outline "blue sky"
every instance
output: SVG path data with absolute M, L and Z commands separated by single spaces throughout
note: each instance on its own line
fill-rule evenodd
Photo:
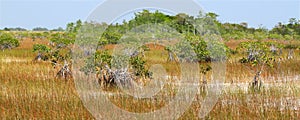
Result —
M 69 22 L 73 22 L 79 19 L 85 20 L 88 16 L 103 0 L 0 0 L 0 28 L 9 27 L 21 27 L 29 29 L 36 27 L 46 27 L 50 29 L 59 27 L 63 27 Z M 267 28 L 271 28 L 279 22 L 287 23 L 289 18 L 295 18 L 299 19 L 300 13 L 300 0 L 198 0 L 205 12 L 214 12 L 220 15 L 218 19 L 222 22 L 230 22 L 234 23 L 247 22 L 250 27 L 257 27 L 261 25 L 261 24 Z M 118 10 L 118 7 L 114 8 Z

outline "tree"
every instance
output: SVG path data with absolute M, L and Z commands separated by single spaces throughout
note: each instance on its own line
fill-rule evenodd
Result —
M 137 52 L 135 51 L 125 58 L 125 56 L 118 56 L 120 55 L 112 56 L 106 49 L 102 49 L 97 51 L 90 57 L 85 61 L 85 66 L 80 69 L 82 71 L 86 74 L 92 73 L 96 73 L 98 80 L 99 84 L 103 85 L 103 87 L 115 86 L 115 85 L 119 83 L 123 85 L 123 86 L 127 86 L 130 85 L 133 80 L 142 79 L 148 79 L 151 77 L 151 73 L 146 66 L 146 61 L 145 61 L 141 52 Z M 129 57 L 129 64 L 130 66 L 124 68 L 119 62 L 125 61 L 127 57 Z
M 210 12 L 206 14 L 206 17 L 211 18 L 213 20 L 217 20 L 217 17 L 220 16 L 215 13 Z
M 248 28 L 248 23 L 244 22 L 241 22 L 240 25 L 246 28 Z
M 24 28 L 19 27 L 13 28 L 9 28 L 5 27 L 4 30 L 5 31 L 28 31 Z
M 50 35 L 49 38 L 52 44 L 50 46 L 39 44 L 34 45 L 33 47 L 33 51 L 38 53 L 34 60 L 37 60 L 50 61 L 54 67 L 54 68 L 59 67 L 60 67 L 60 69 L 56 76 L 56 77 L 61 78 L 67 79 L 72 77 L 71 72 L 70 64 L 71 58 L 71 46 L 74 42 L 76 33 L 70 33 L 67 32 L 63 33 L 55 33 Z
M 239 61 L 242 63 L 248 68 L 249 68 L 254 75 L 254 77 L 251 86 L 256 89 L 254 90 L 260 89 L 262 85 L 262 81 L 260 77 L 262 73 L 265 69 L 265 67 L 273 67 L 276 62 L 276 58 L 278 54 L 275 53 L 271 46 L 277 45 L 274 43 L 258 41 L 260 40 L 257 41 L 243 42 L 239 44 L 237 50 L 243 53 L 244 55 L 244 57 Z
M 48 31 L 48 29 L 47 28 L 37 27 L 35 28 L 33 28 L 32 31 Z
M 16 39 L 15 39 L 13 35 L 8 33 L 2 32 L 0 32 L 0 47 L 2 50 L 7 49 L 11 49 L 15 47 L 18 47 L 19 45 L 19 41 Z
M 65 30 L 61 27 L 59 27 L 57 28 L 50 31 L 63 31 Z
M 48 46 L 40 44 L 36 44 L 34 45 L 33 46 L 33 52 L 38 52 L 38 54 L 35 58 L 34 60 L 41 61 L 39 60 L 44 60 L 45 61 L 51 59 L 48 57 L 52 57 L 49 55 L 49 53 L 51 50 L 52 49 L 48 47 Z

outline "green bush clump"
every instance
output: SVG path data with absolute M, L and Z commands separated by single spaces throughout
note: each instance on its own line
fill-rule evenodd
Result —
M 0 47 L 2 50 L 7 49 L 11 49 L 19 46 L 20 45 L 19 41 L 15 38 L 14 37 L 14 36 L 8 33 L 0 32 Z

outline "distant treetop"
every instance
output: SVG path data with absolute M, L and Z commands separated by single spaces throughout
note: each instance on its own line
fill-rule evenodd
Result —
M 33 28 L 32 31 L 48 31 L 48 29 L 47 28 L 37 27 L 35 28 Z

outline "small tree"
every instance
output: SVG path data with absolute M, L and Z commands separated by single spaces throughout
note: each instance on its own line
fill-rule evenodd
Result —
M 85 66 L 80 69 L 82 71 L 86 74 L 92 73 L 96 73 L 99 84 L 103 85 L 105 87 L 113 86 L 119 83 L 123 86 L 130 86 L 133 81 L 141 78 L 143 79 L 147 79 L 151 77 L 151 73 L 146 66 L 146 62 L 143 57 L 142 51 L 140 50 L 146 50 L 148 49 L 144 47 L 146 46 L 142 46 L 138 49 L 139 51 L 140 52 L 134 51 L 130 52 L 127 56 L 122 56 L 116 55 L 114 56 L 109 53 L 108 50 L 104 49 L 99 50 L 95 52 L 92 56 L 87 59 L 86 58 Z M 124 68 L 120 62 L 123 62 L 127 60 L 129 60 L 128 63 L 130 65 Z
M 228 55 L 230 49 L 225 46 L 224 44 L 219 41 L 220 39 L 221 38 L 214 34 L 201 36 L 190 34 L 185 35 L 186 40 L 178 42 L 173 46 L 168 46 L 164 49 L 168 51 L 169 55 L 168 61 L 172 61 L 176 60 L 177 62 L 177 59 L 182 62 L 188 62 L 199 63 L 200 72 L 202 76 L 202 84 L 200 88 L 201 93 L 206 93 L 207 89 L 207 81 L 206 76 L 208 72 L 212 70 L 211 63 L 212 62 L 222 61 L 226 60 L 227 53 Z
M 273 67 L 276 59 L 277 54 L 272 51 L 272 45 L 274 48 L 274 44 L 266 42 L 258 41 L 253 41 L 249 42 L 241 42 L 237 49 L 243 53 L 244 55 L 244 57 L 239 61 L 242 63 L 250 69 L 254 75 L 254 77 L 251 86 L 256 89 L 257 87 L 259 90 L 262 84 L 262 81 L 260 77 L 266 66 L 267 67 Z
M 19 46 L 19 42 L 18 40 L 14 38 L 14 36 L 8 33 L 0 32 L 0 47 L 2 50 L 7 49 L 11 49 L 15 47 L 18 47 Z
M 44 60 L 45 61 L 51 59 L 48 57 L 50 57 L 49 53 L 51 50 L 52 49 L 48 47 L 48 46 L 40 44 L 36 44 L 34 45 L 33 46 L 33 52 L 38 52 L 38 54 L 35 58 L 34 60 L 37 61 Z
M 43 44 L 37 44 L 33 46 L 33 51 L 38 53 L 34 60 L 40 60 L 47 61 L 51 61 L 51 62 L 54 67 L 55 68 L 59 66 L 61 66 L 59 71 L 55 77 L 67 79 L 72 77 L 71 72 L 70 64 L 71 56 L 71 50 L 70 45 L 74 43 L 75 39 L 75 33 L 54 33 L 56 34 L 51 34 L 50 38 L 49 38 L 52 44 L 50 45 L 52 46 L 41 45 Z

